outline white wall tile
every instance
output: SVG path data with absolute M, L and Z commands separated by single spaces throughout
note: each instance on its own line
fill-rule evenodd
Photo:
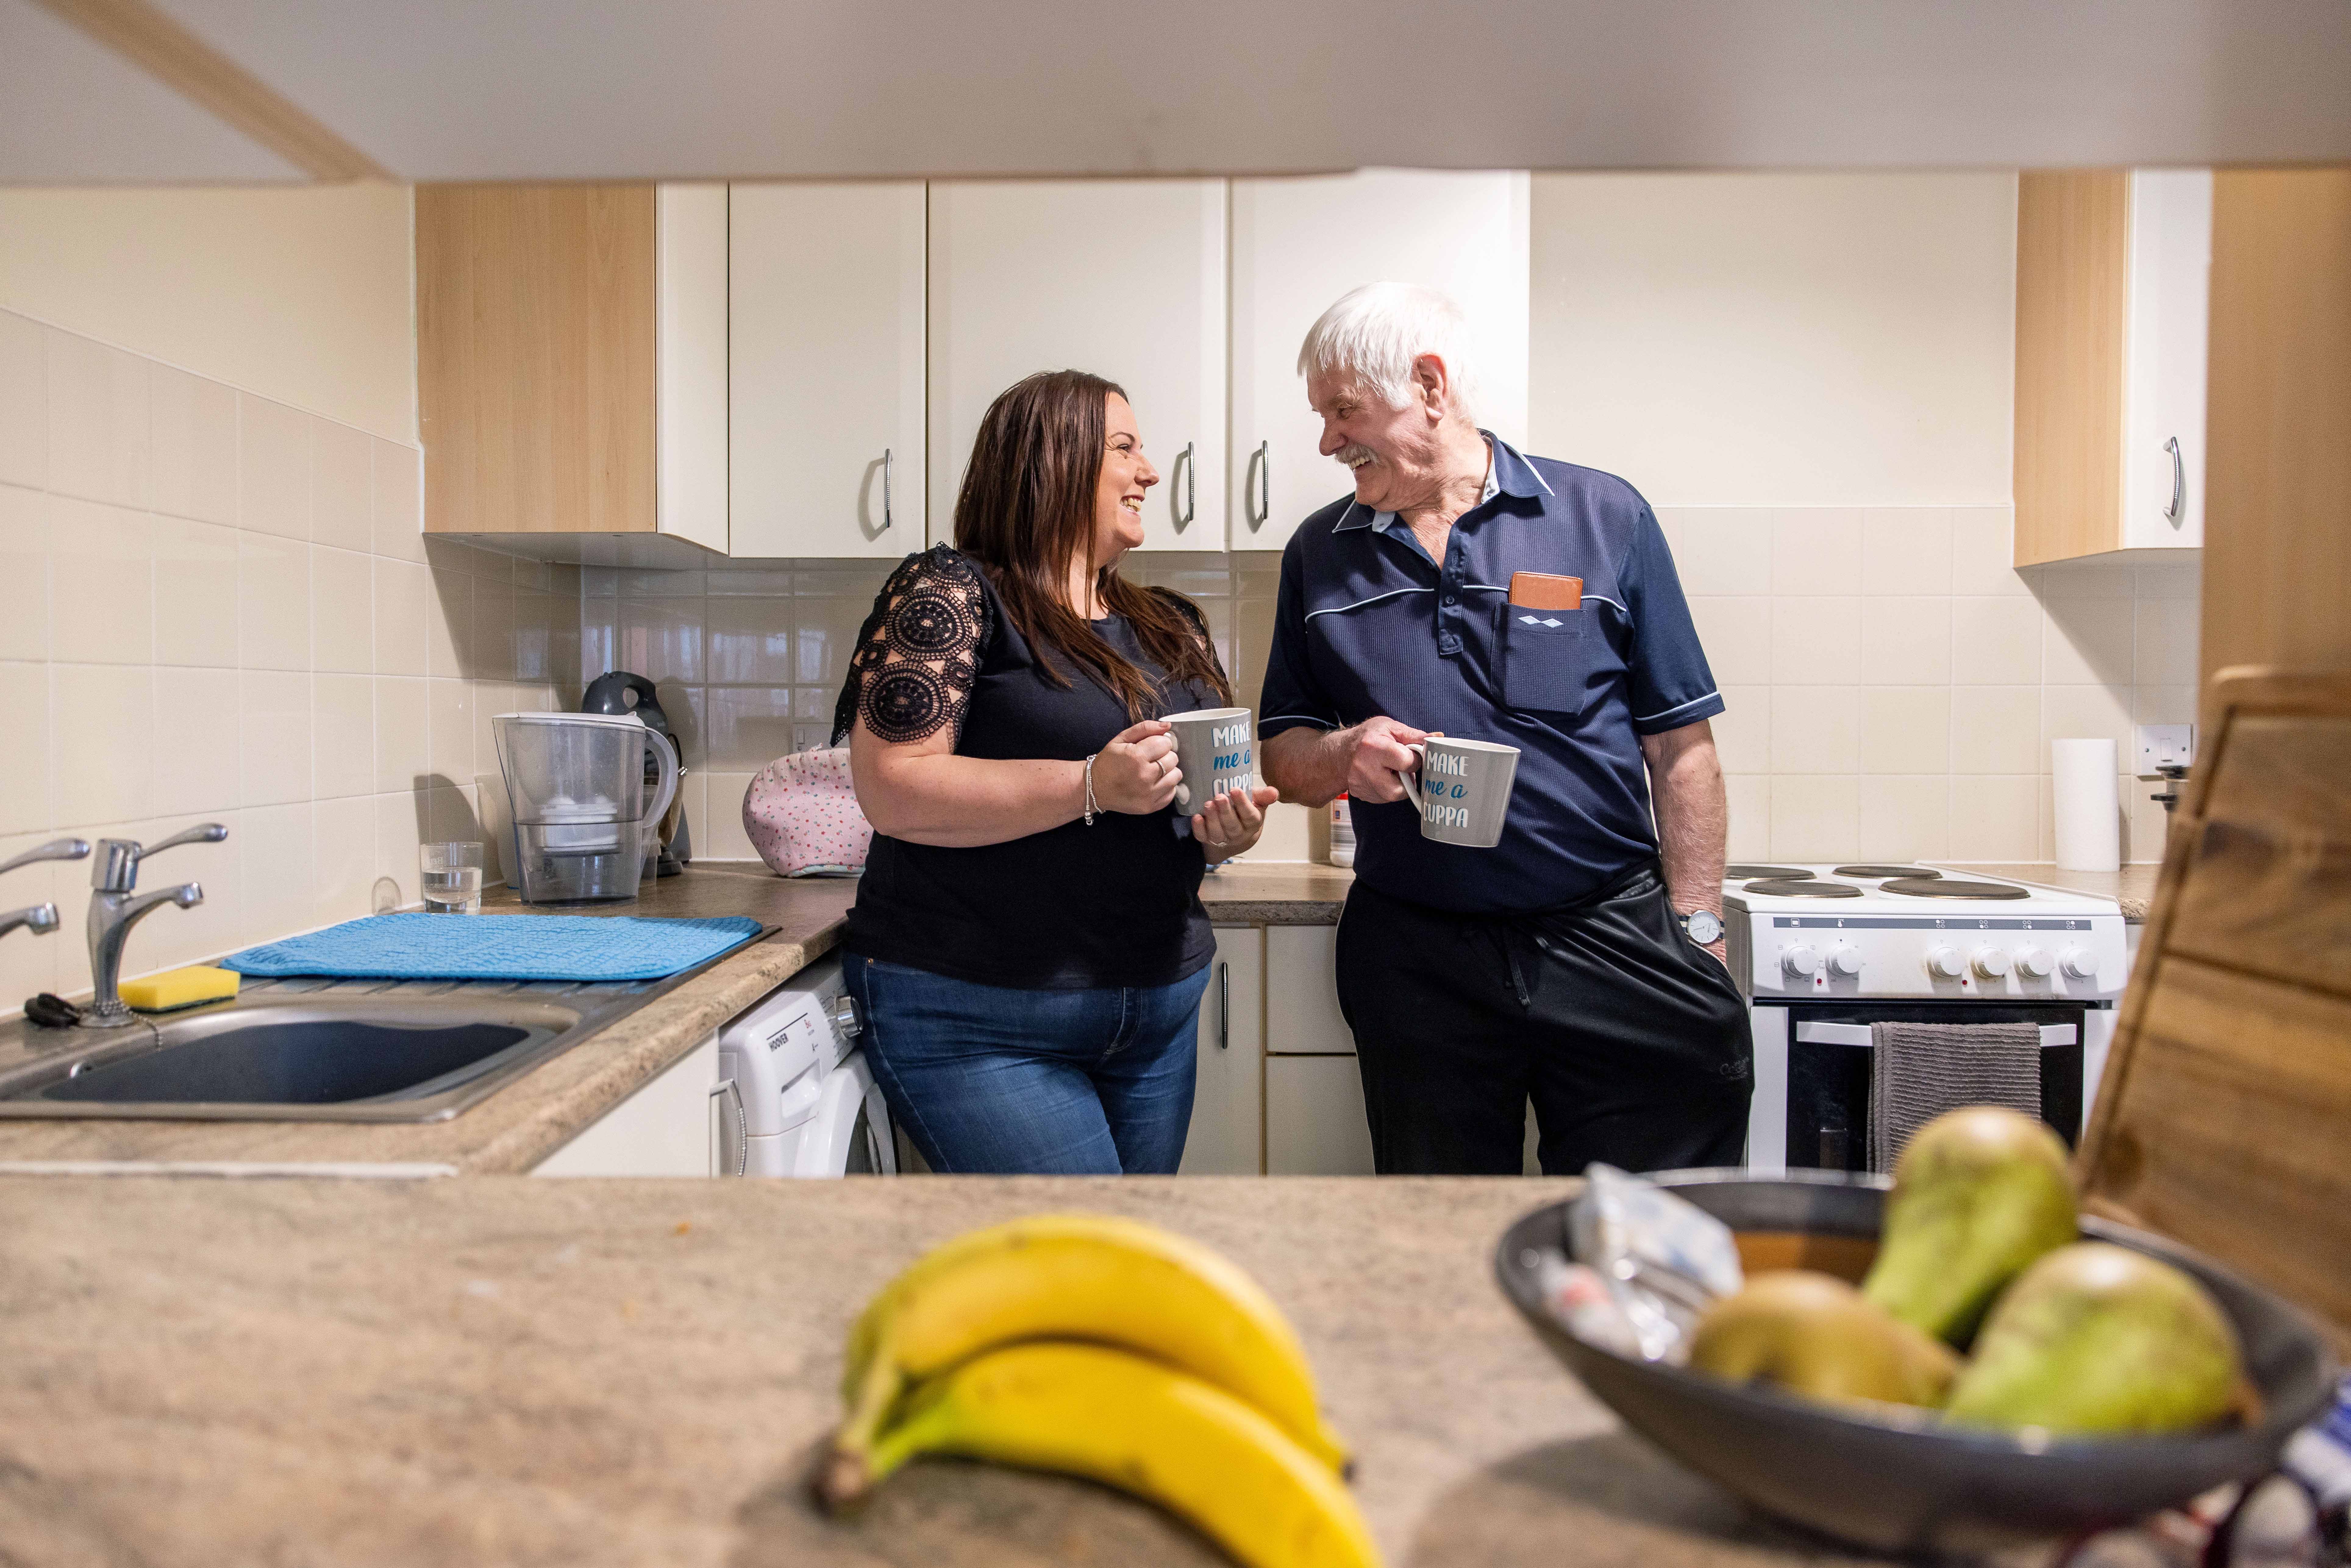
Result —
M 246 668 L 303 670 L 310 667 L 310 611 L 309 546 L 305 542 L 241 528 L 238 532 L 238 590 L 236 597 L 239 664 Z
M 1770 771 L 1772 726 L 1772 691 L 1769 685 L 1722 686 L 1719 691 L 1727 708 L 1710 721 L 1719 760 L 1725 773 L 1762 773 Z
M 1773 516 L 1768 508 L 1673 508 L 1677 537 L 1672 546 L 1677 570 L 1687 594 L 1753 595 L 1770 592 L 1773 560 Z M 872 592 L 865 594 L 870 610 Z
M 696 838 L 695 850 L 697 859 L 737 861 L 759 859 L 742 824 L 740 807 L 754 774 L 730 771 L 706 774 L 708 838 Z
M 242 814 L 240 870 L 244 880 L 244 923 L 249 934 L 292 934 L 317 925 L 318 888 L 314 807 L 307 801 L 251 809 Z
M 1710 669 L 1719 685 L 1766 684 L 1771 677 L 1771 601 L 1767 595 L 1743 596 L 1692 596 L 1688 601 L 1693 621 Z
M 1843 861 L 1860 854 L 1858 780 L 1852 775 L 1776 774 L 1771 779 L 1770 857 L 1774 860 Z
M 50 616 L 48 598 L 49 499 L 42 492 L 10 485 L 0 485 L 0 659 L 47 659 L 50 650 Z
M 1949 854 L 1951 779 L 1940 771 L 1924 776 L 1864 776 L 1858 782 L 1861 853 L 1898 861 L 1942 858 Z
M 313 474 L 311 523 L 313 542 L 357 551 L 369 551 L 372 547 L 372 450 L 376 438 L 330 420 L 313 421 Z
M 2037 801 L 2045 783 L 2039 774 L 1955 778 L 1951 783 L 1951 858 L 1962 862 L 2030 862 L 2037 856 Z
M 422 455 L 419 451 L 379 438 L 371 438 L 371 537 L 374 554 L 421 563 L 427 559 L 422 528 Z
M 374 679 L 363 674 L 319 674 L 312 681 L 313 784 L 317 798 L 326 800 L 373 794 L 376 790 L 374 696 Z
M 2043 678 L 2042 634 L 2043 612 L 2040 603 L 2028 596 L 2014 598 L 1957 597 L 1951 601 L 1952 682 L 1959 686 L 2035 684 Z
M 2139 685 L 2193 685 L 2199 675 L 2200 622 L 2200 604 L 2194 599 L 2156 598 L 2140 600 L 2136 606 L 2133 681 Z
M 163 365 L 149 365 L 151 423 L 151 505 L 157 513 L 219 524 L 234 524 L 236 517 L 236 394 L 225 385 Z
M 48 488 L 54 493 L 123 507 L 144 507 L 149 504 L 150 415 L 146 361 L 70 332 L 51 329 L 47 332 Z
M 374 573 L 374 667 L 379 674 L 423 676 L 427 673 L 427 654 L 434 598 L 433 573 L 423 565 L 378 557 Z
M 2013 774 L 2045 771 L 2047 756 L 2040 745 L 2040 686 L 1974 686 L 1957 690 L 1952 695 L 1951 769 L 1955 775 Z
M 154 660 L 153 559 L 155 526 L 148 513 L 53 494 L 49 502 L 51 647 L 53 658 L 69 662 L 149 664 Z
M 55 826 L 66 827 L 135 820 L 152 814 L 153 799 L 154 681 L 149 665 L 53 664 L 51 698 L 56 752 Z
M 1866 597 L 1861 603 L 1860 678 L 1864 684 L 1895 685 L 1949 685 L 1952 671 L 1952 601 L 1947 597 Z
M 53 957 L 71 946 L 75 937 L 60 924 L 59 930 L 42 936 L 21 930 L 0 941 L 0 998 L 19 998 L 58 988 Z M 0 888 L 0 907 L 21 908 L 56 900 L 54 862 L 36 862 L 9 874 L 5 888 Z M 26 852 L 57 835 L 46 832 L 13 833 L 0 831 L 0 861 Z M 0 313 L 0 330 L 13 319 Z M 0 796 L 5 796 L 5 783 L 0 783 Z
M 430 773 L 453 786 L 471 787 L 476 769 L 473 709 L 474 684 L 460 679 L 435 679 L 426 681 L 427 699 L 428 762 Z
M 377 789 L 390 794 L 423 788 L 431 768 L 426 683 L 423 677 L 378 675 L 375 679 L 375 739 Z
M 1851 679 L 1860 654 L 1860 599 L 1850 597 L 1830 598 L 1775 598 L 1772 606 L 1772 677 L 1776 685 Z
M 2094 559 L 2053 563 L 2023 570 L 2027 584 L 2043 601 L 2094 600 L 2133 600 L 2136 590 L 2134 569 L 2126 565 L 2115 565 Z
M 431 593 L 427 610 L 426 668 L 430 675 L 454 677 L 467 675 L 466 658 L 469 643 L 474 579 L 464 572 L 435 570 L 431 571 Z
M 1886 507 L 1867 509 L 1861 517 L 1863 565 L 1860 591 L 1869 595 L 1948 596 L 1951 582 L 1952 528 L 1949 511 L 1939 507 Z
M 1771 591 L 1776 596 L 1825 596 L 1855 594 L 1862 591 L 1864 577 L 1862 519 L 1854 508 L 1779 508 L 1774 510 Z
M 1729 775 L 1725 779 L 1729 820 L 1727 844 L 1729 857 L 1733 860 L 1761 861 L 1769 857 L 1771 831 L 1771 778 L 1761 774 Z
M 2133 722 L 2130 716 L 2131 687 L 2111 688 L 2095 685 L 2049 685 L 2043 687 L 2041 709 L 2041 769 L 2050 768 L 2049 742 L 2062 738 L 2107 738 L 2116 742 L 2119 765 L 2129 768 L 2133 754 Z
M 1861 714 L 1859 769 L 1866 775 L 1948 775 L 1950 769 L 1951 690 L 1947 686 L 1866 687 L 1859 693 Z M 1865 853 L 1885 853 L 1864 834 Z
M 429 800 L 425 790 L 402 790 L 376 795 L 376 873 L 379 879 L 389 879 L 393 885 L 392 901 L 397 907 L 414 907 L 420 903 L 418 846 L 427 839 Z
M 374 667 L 374 559 L 366 554 L 321 545 L 311 549 L 311 667 L 320 671 L 350 674 L 371 673 Z M 386 570 L 398 570 L 402 563 L 385 563 Z
M 158 667 L 155 671 L 154 810 L 160 815 L 231 812 L 241 804 L 240 761 L 243 730 L 238 674 L 233 670 Z
M 154 597 L 154 657 L 159 664 L 234 669 L 240 661 L 240 548 L 237 529 L 209 522 L 158 515 L 153 525 Z M 284 548 L 272 540 L 266 548 L 277 551 Z
M 47 447 L 48 437 L 47 350 L 44 328 L 27 319 L 0 310 L 0 483 L 45 488 L 48 478 Z
M 7 714 L 10 737 L 5 766 L 0 766 L 0 837 L 41 833 L 59 821 L 52 788 L 55 760 L 49 665 L 42 663 L 0 662 L 0 711 Z M 41 899 L 19 895 L 21 889 L 13 881 L 0 888 L 0 903 L 12 909 Z M 0 1007 L 14 1000 L 0 992 Z
M 514 591 L 511 582 L 477 575 L 474 580 L 465 660 L 465 673 L 478 679 L 517 680 Z M 658 681 L 665 676 L 633 664 L 628 666 Z M 692 645 L 699 650 L 699 625 L 692 627 Z M 701 601 L 691 601 L 697 610 Z
M 2042 678 L 2053 685 L 2105 684 L 2126 686 L 2134 682 L 2135 606 L 2128 598 L 2054 599 L 2046 602 L 2047 626 Z
M 313 795 L 312 763 L 313 758 L 311 677 L 308 673 L 248 670 L 239 674 L 241 806 L 260 807 L 310 800 Z
M 1859 712 L 1856 688 L 1846 686 L 1778 685 L 1772 688 L 1771 727 L 1771 770 L 1774 775 L 1852 772 L 1858 767 Z
M 2026 596 L 2031 589 L 2013 563 L 2013 509 L 2007 507 L 1955 507 L 1951 513 L 1953 551 L 1950 592 L 1961 596 Z
M 202 889 L 203 901 L 193 908 L 161 907 L 137 924 L 125 950 L 120 977 L 128 978 L 222 956 L 251 942 L 245 918 L 242 865 L 243 812 L 213 812 L 163 815 L 123 826 L 123 835 L 151 844 L 204 821 L 217 821 L 229 829 L 230 838 L 218 843 L 196 843 L 169 851 L 142 875 L 141 887 L 148 891 L 193 882 Z M 77 990 L 89 985 L 86 946 L 78 957 Z
M 370 795 L 315 801 L 313 808 L 315 883 L 311 922 L 323 926 L 371 914 L 370 896 L 375 875 L 375 800 Z
M 245 528 L 307 541 L 311 536 L 314 418 L 283 404 L 246 393 L 238 394 L 239 525 Z

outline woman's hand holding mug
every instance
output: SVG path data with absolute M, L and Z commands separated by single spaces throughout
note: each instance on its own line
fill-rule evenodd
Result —
M 1265 810 L 1279 799 L 1278 790 L 1262 786 L 1249 789 L 1233 789 L 1221 793 L 1190 819 L 1191 832 L 1210 862 L 1218 862 L 1247 852 L 1259 841 L 1265 824 Z
M 1182 779 L 1167 723 L 1145 719 L 1123 731 L 1098 754 L 1092 767 L 1093 798 L 1099 809 L 1130 814 L 1147 814 L 1167 810 Z

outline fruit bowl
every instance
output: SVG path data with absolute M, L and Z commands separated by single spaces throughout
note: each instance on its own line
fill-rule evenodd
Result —
M 2153 1235 L 2085 1217 L 2083 1236 L 2145 1252 L 2185 1269 L 2210 1291 L 2234 1324 L 2262 1406 L 2258 1424 L 2173 1437 L 2075 1440 L 1949 1428 L 1925 1411 L 1872 1421 L 1769 1388 L 1740 1385 L 1674 1366 L 1625 1358 L 1573 1337 L 1540 1306 L 1533 1264 L 1541 1249 L 1568 1249 L 1567 1204 L 1552 1204 L 1523 1216 L 1501 1238 L 1495 1260 L 1499 1286 L 1552 1352 L 1631 1427 L 1679 1460 L 1763 1510 L 1847 1542 L 1886 1552 L 1984 1552 L 2141 1517 L 2224 1482 L 2252 1479 L 2273 1468 L 2288 1437 L 2327 1407 L 2335 1375 L 2319 1332 L 2292 1306 L 2193 1253 Z M 1876 1246 L 1887 1179 L 1821 1172 L 1767 1178 L 1722 1168 L 1667 1173 L 1651 1177 L 1732 1227 L 1750 1269 L 1804 1266 L 1858 1279 Z

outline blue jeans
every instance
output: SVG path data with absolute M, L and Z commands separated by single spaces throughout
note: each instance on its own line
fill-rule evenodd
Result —
M 1164 987 L 1068 990 L 999 988 L 844 953 L 843 977 L 864 1019 L 862 1046 L 892 1113 L 933 1168 L 941 1173 L 1089 1175 L 1174 1174 L 1182 1157 L 1194 1098 L 1197 1012 L 1208 970 Z

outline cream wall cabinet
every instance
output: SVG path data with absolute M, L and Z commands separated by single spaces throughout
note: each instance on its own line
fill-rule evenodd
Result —
M 2026 173 L 2020 178 L 2016 305 L 2015 565 L 2022 566 L 2117 552 L 2180 551 L 2203 543 L 2206 374 L 2213 204 L 2211 172 L 2141 170 Z
M 425 452 L 425 531 L 507 537 L 604 535 L 668 536 L 721 554 L 727 550 L 727 188 L 722 184 L 421 185 L 415 210 L 420 427 Z
M 1105 377 L 1125 388 L 1161 482 L 1145 502 L 1145 549 L 1217 550 L 1224 548 L 1226 405 L 1226 193 L 1222 180 L 936 183 L 929 188 L 930 523 L 935 538 L 951 537 L 954 503 L 981 417 L 1001 391 L 1036 371 L 1079 368 Z
M 728 340 L 732 554 L 751 557 L 896 558 L 925 547 L 927 528 L 925 379 L 925 191 L 921 182 L 850 183 L 737 183 L 731 189 Z
M 535 1167 L 531 1175 L 548 1176 L 710 1176 L 718 1175 L 716 1126 L 711 1092 L 719 1081 L 718 1039 L 713 1034 Z
M 1526 172 L 1443 172 L 1384 170 L 1333 176 L 1237 180 L 1232 183 L 1232 359 L 1230 549 L 1280 549 L 1302 518 L 1352 489 L 1345 472 L 1319 452 L 1321 423 L 1310 409 L 1295 363 L 1307 329 L 1338 297 L 1364 283 L 1395 279 L 1441 288 L 1461 306 L 1471 326 L 1478 421 L 1517 445 L 1525 441 L 1528 402 L 1530 183 Z
M 1215 933 L 1217 948 L 1199 1015 L 1194 1106 L 1180 1175 L 1259 1175 L 1263 1173 L 1264 1102 L 1265 933 L 1258 927 L 1219 927 Z

